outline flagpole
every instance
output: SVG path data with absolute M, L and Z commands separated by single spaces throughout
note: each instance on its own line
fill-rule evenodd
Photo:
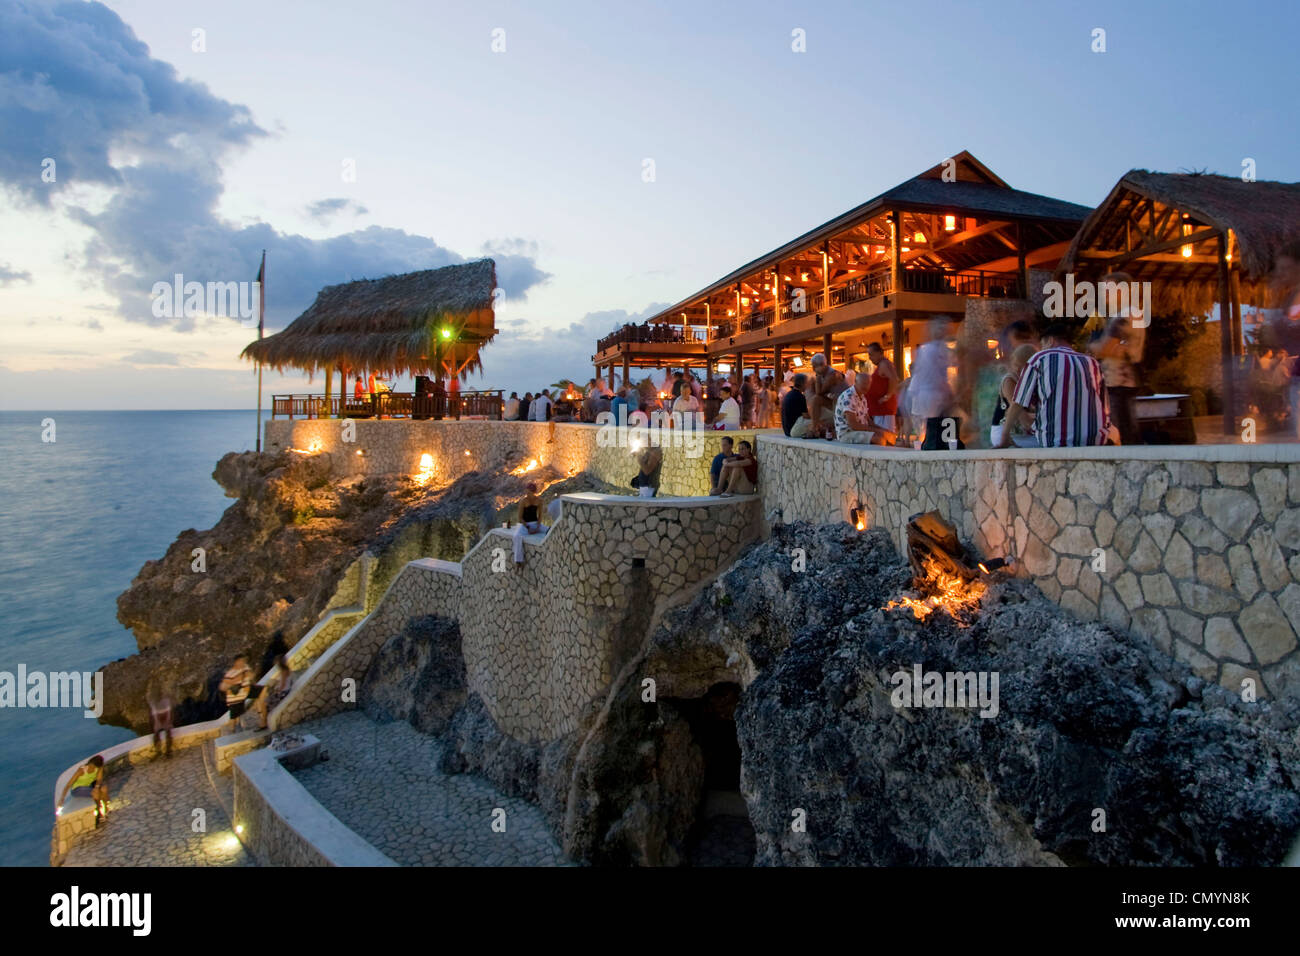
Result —
M 263 339 L 264 327 L 264 301 L 265 279 L 265 250 L 263 250 L 261 264 L 259 271 L 259 314 L 258 337 L 259 342 Z M 257 364 L 258 378 L 256 451 L 260 453 L 262 444 L 262 430 L 261 426 L 262 410 L 262 365 L 260 358 Z

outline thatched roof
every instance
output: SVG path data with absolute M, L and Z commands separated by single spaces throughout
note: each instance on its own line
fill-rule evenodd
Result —
M 1279 255 L 1300 243 L 1300 184 L 1269 181 L 1244 181 L 1240 178 L 1206 173 L 1164 173 L 1135 169 L 1126 174 L 1083 224 L 1057 270 L 1059 274 L 1088 272 L 1091 264 L 1080 253 L 1088 248 L 1115 248 L 1132 205 L 1147 199 L 1187 214 L 1200 225 L 1225 233 L 1232 230 L 1243 301 L 1258 305 L 1271 305 L 1276 297 L 1269 283 Z M 1152 281 L 1158 308 L 1205 312 L 1218 300 L 1218 266 L 1208 262 L 1164 263 L 1135 260 L 1120 266 L 1135 279 Z
M 437 351 L 463 375 L 479 366 L 478 349 L 495 336 L 493 294 L 496 284 L 494 260 L 485 260 L 381 278 L 360 280 L 326 287 L 319 292 L 314 303 L 285 329 L 247 346 L 241 356 L 276 369 L 297 368 L 312 372 L 327 366 L 392 373 L 422 373 L 432 369 Z M 450 327 L 455 334 L 444 342 L 441 331 Z

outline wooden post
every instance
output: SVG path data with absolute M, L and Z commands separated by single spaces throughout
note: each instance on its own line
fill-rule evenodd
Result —
M 1028 271 L 1027 266 L 1025 245 L 1023 237 L 1023 223 L 1016 222 L 1016 235 L 1018 270 L 1020 289 L 1020 298 L 1029 299 Z
M 773 291 L 774 297 L 774 307 L 772 323 L 774 325 L 781 321 L 782 298 L 781 291 L 781 264 L 779 261 L 775 264 L 774 273 Z
M 902 312 L 896 308 L 893 313 L 892 321 L 893 353 L 893 363 L 897 374 L 900 378 L 905 376 L 904 367 L 904 330 Z
M 823 336 L 823 352 L 829 365 L 831 361 L 833 344 L 832 341 L 832 335 L 826 332 Z
M 612 360 L 609 364 L 608 373 L 608 381 L 611 391 L 614 387 L 615 371 L 614 362 L 613 364 Z M 627 353 L 624 354 L 626 358 Z
M 735 365 L 733 371 L 733 383 L 736 393 L 734 397 L 739 401 L 739 390 L 744 374 L 744 352 L 737 352 Z
M 1226 253 L 1227 241 L 1225 235 L 1221 233 L 1218 238 L 1218 273 L 1221 341 L 1221 365 L 1223 385 L 1223 435 L 1236 435 L 1235 406 L 1235 363 L 1232 330 L 1231 284 Z
M 1245 356 L 1244 334 L 1239 275 L 1239 265 L 1235 260 L 1231 265 L 1230 275 L 1234 325 L 1233 332 L 1234 348 L 1238 357 Z
M 889 215 L 889 221 L 891 225 L 891 292 L 896 296 L 901 290 L 901 251 L 900 244 L 901 216 L 897 210 L 892 210 Z
M 830 272 L 829 249 L 829 240 L 825 240 L 822 245 L 823 263 L 823 296 L 822 307 L 818 311 L 827 311 L 830 307 Z
M 630 356 L 626 353 L 623 354 L 623 381 L 625 385 L 629 383 L 630 379 Z
M 706 300 L 705 304 L 706 312 L 706 333 L 705 337 L 706 349 L 707 349 L 708 344 L 712 339 L 711 310 L 710 303 Z
M 323 413 L 318 417 L 329 418 L 331 411 L 332 383 L 332 378 L 333 372 L 332 365 L 327 364 L 325 367 L 325 385 L 324 406 Z
M 779 387 L 783 379 L 784 374 L 782 358 L 783 349 L 781 345 L 775 345 L 773 351 L 774 377 L 776 382 Z

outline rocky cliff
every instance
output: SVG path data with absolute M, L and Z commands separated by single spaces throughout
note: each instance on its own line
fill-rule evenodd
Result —
M 476 770 L 542 806 L 568 854 L 598 864 L 676 865 L 697 860 L 710 807 L 737 786 L 753 832 L 753 862 L 764 865 L 1262 865 L 1280 862 L 1300 827 L 1300 747 L 1295 704 L 1251 701 L 1204 682 L 1139 639 L 1098 624 L 1081 624 L 1019 580 L 992 584 L 965 628 L 939 610 L 920 621 L 907 609 L 882 609 L 908 589 L 911 573 L 883 533 L 855 533 L 847 526 L 781 526 L 686 605 L 665 610 L 605 700 L 594 704 L 581 730 L 544 748 L 529 748 L 501 735 L 473 695 L 448 726 L 448 769 Z M 911 707 L 911 690 L 927 673 L 972 675 L 987 694 L 983 707 L 921 693 Z
M 544 500 L 569 491 L 610 490 L 585 474 L 567 479 L 548 467 L 522 474 L 523 450 L 441 487 L 427 487 L 407 475 L 337 478 L 329 455 L 230 453 L 221 459 L 212 476 L 235 501 L 211 530 L 184 530 L 161 559 L 147 562 L 118 601 L 118 620 L 134 632 L 140 652 L 105 666 L 105 722 L 148 732 L 147 690 L 150 685 L 169 691 L 178 702 L 178 724 L 217 717 L 225 708 L 216 687 L 223 669 L 241 653 L 262 673 L 276 650 L 272 636 L 280 632 L 287 650 L 313 626 L 334 597 L 347 568 L 368 550 L 386 566 L 424 555 L 456 561 L 523 496 L 526 482 L 534 479 L 545 489 Z

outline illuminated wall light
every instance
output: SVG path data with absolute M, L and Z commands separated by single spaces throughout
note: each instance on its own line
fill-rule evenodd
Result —
M 954 232 L 957 228 L 955 215 L 944 215 L 944 229 L 948 232 Z
M 809 272 L 802 272 L 800 275 L 801 281 L 807 282 L 809 278 Z

